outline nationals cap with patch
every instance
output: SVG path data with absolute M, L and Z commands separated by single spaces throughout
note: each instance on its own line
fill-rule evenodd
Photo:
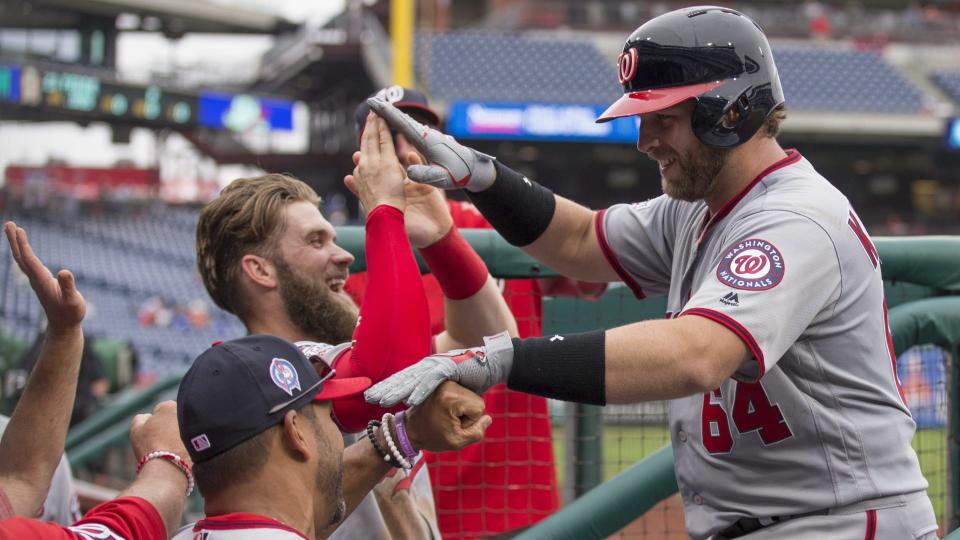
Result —
M 299 409 L 312 401 L 331 401 L 359 395 L 372 383 L 367 377 L 335 378 L 335 370 L 327 369 L 322 378 L 297 346 L 281 338 L 264 335 L 253 335 L 234 340 L 215 344 L 196 359 L 181 381 L 177 397 L 177 413 L 181 438 L 194 462 L 201 462 L 224 452 L 281 422 L 287 411 Z
M 382 98 L 404 112 L 412 116 L 419 121 L 435 128 L 440 128 L 440 116 L 429 106 L 426 95 L 416 90 L 395 85 L 381 89 L 370 97 Z M 357 107 L 355 111 L 356 130 L 359 138 L 362 134 L 370 108 L 365 99 Z

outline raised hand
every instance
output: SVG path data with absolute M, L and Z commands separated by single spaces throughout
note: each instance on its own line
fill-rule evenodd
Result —
M 373 97 L 367 100 L 367 104 L 393 128 L 399 132 L 426 157 L 430 165 L 413 164 L 407 170 L 408 177 L 414 181 L 435 186 L 442 189 L 465 189 L 476 192 L 489 188 L 496 179 L 496 170 L 494 164 L 494 158 L 462 145 L 453 138 L 415 120 L 384 99 Z
M 7 222 L 4 227 L 13 257 L 19 267 L 28 278 L 33 289 L 45 312 L 48 322 L 48 331 L 54 333 L 78 327 L 85 316 L 86 308 L 84 299 L 76 287 L 74 276 L 69 270 L 60 270 L 55 277 L 34 253 L 27 237 L 26 231 L 12 222 Z
M 406 231 L 412 245 L 418 248 L 423 248 L 431 245 L 439 240 L 449 232 L 453 226 L 453 220 L 442 191 L 429 185 L 412 182 L 407 182 L 404 187 L 406 199 L 405 222 Z
M 385 407 L 391 407 L 402 401 L 411 406 L 415 406 L 424 402 L 443 381 L 452 380 L 478 394 L 482 393 L 494 385 L 507 382 L 512 365 L 513 347 L 511 339 L 507 331 L 496 335 L 484 338 L 484 346 L 431 355 L 375 384 L 363 394 L 367 402 Z
M 166 451 L 175 453 L 189 463 L 189 455 L 181 441 L 176 412 L 176 405 L 174 401 L 168 400 L 156 404 L 152 413 L 137 414 L 131 421 L 130 441 L 134 454 L 138 459 L 148 452 L 157 451 Z
M 382 119 L 371 113 L 368 117 L 361 141 L 360 152 L 354 154 L 355 167 L 352 174 L 344 178 L 345 185 L 357 196 L 368 211 L 373 210 L 377 205 L 386 204 L 404 210 L 405 206 L 404 187 L 405 172 L 396 155 L 392 138 L 386 124 Z

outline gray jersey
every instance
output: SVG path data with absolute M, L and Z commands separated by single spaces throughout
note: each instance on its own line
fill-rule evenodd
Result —
M 663 196 L 643 203 L 615 206 L 598 215 L 598 239 L 610 263 L 638 296 L 667 294 L 669 317 L 701 316 L 722 324 L 742 339 L 755 358 L 713 392 L 670 401 L 669 425 L 688 532 L 696 539 L 705 538 L 742 518 L 796 515 L 889 495 L 920 491 L 928 487 L 910 443 L 916 428 L 899 388 L 877 252 L 847 199 L 795 151 L 769 168 L 711 218 L 704 202 L 683 202 Z
M 362 501 L 329 538 L 333 540 L 386 540 L 406 538 L 440 539 L 435 507 L 429 473 L 421 455 L 411 471 L 392 469 L 388 474 Z M 354 444 L 360 437 L 367 437 L 363 434 L 344 435 L 344 445 Z

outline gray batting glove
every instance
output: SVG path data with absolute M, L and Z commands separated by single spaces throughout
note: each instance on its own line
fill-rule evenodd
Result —
M 431 165 L 412 165 L 407 170 L 407 176 L 417 182 L 431 185 L 443 189 L 465 189 L 475 192 L 483 191 L 490 187 L 496 179 L 495 158 L 462 145 L 450 136 L 418 122 L 382 98 L 372 97 L 367 100 L 367 104 L 395 130 L 401 134 L 426 157 Z
M 367 402 L 385 407 L 391 407 L 402 401 L 411 406 L 416 406 L 425 401 L 440 384 L 446 380 L 452 380 L 480 395 L 494 385 L 507 382 L 512 365 L 513 357 L 513 347 L 511 339 L 507 331 L 493 336 L 484 337 L 485 346 L 453 351 L 429 356 L 383 380 L 365 391 L 364 396 Z

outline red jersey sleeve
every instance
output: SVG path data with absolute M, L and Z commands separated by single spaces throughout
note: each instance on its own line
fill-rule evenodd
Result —
M 394 207 L 383 205 L 374 209 L 368 216 L 366 224 L 365 252 L 367 264 L 367 285 L 354 338 L 354 347 L 337 358 L 335 366 L 340 377 L 361 376 L 368 377 L 375 383 L 429 355 L 431 351 L 431 338 L 429 312 L 418 266 L 404 228 L 403 213 Z M 367 404 L 362 396 L 334 402 L 334 415 L 345 432 L 360 432 L 369 420 L 377 418 L 385 411 L 378 406 Z
M 0 540 L 21 540 L 27 538 L 41 540 L 166 540 L 167 534 L 164 523 L 156 509 L 147 500 L 137 497 L 122 497 L 99 505 L 88 512 L 85 517 L 68 527 L 52 523 L 44 523 L 33 519 L 21 518 L 8 519 L 0 522 Z

